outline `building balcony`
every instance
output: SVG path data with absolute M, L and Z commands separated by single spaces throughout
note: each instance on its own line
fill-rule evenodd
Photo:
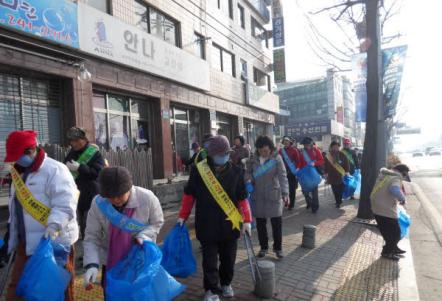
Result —
M 279 96 L 265 89 L 261 86 L 257 86 L 254 84 L 249 82 L 244 84 L 246 92 L 246 104 L 253 107 L 275 113 L 279 113 L 280 110 L 279 105 Z
M 268 3 L 270 1 L 258 0 L 246 0 L 263 19 L 264 20 L 266 24 L 270 22 L 270 13 L 267 2 Z

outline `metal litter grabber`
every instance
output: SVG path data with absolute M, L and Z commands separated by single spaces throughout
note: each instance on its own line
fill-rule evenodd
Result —
M 275 286 L 275 265 L 272 261 L 263 260 L 257 261 L 255 254 L 254 254 L 252 242 L 248 233 L 245 233 L 244 237 L 247 253 L 253 281 L 255 286 L 254 291 L 255 295 L 261 298 L 271 298 L 274 296 Z

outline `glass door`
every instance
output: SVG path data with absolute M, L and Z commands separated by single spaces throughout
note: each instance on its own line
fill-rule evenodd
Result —
M 171 123 L 173 143 L 173 155 L 174 169 L 175 173 L 179 174 L 185 171 L 185 165 L 186 161 L 190 159 L 190 147 L 189 143 L 190 137 L 189 123 L 190 125 L 188 110 L 185 110 L 177 108 L 172 108 L 172 114 Z

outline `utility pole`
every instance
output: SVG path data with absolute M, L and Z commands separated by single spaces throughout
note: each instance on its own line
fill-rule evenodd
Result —
M 361 167 L 362 171 L 362 188 L 360 202 L 358 212 L 358 217 L 364 219 L 373 219 L 370 201 L 370 194 L 375 182 L 380 168 L 386 165 L 386 133 L 384 117 L 383 91 L 382 82 L 382 60 L 380 32 L 379 8 L 380 0 L 366 0 L 366 29 L 368 42 L 367 57 L 367 112 L 366 133 Z

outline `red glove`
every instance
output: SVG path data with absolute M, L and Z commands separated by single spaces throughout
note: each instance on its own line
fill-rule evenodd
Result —
M 252 222 L 252 218 L 251 211 L 249 203 L 247 199 L 242 199 L 244 200 L 239 201 L 238 207 L 243 218 L 243 222 L 246 223 L 250 223 Z
M 192 195 L 183 194 L 181 203 L 181 207 L 179 213 L 179 218 L 182 218 L 183 220 L 187 220 L 192 210 L 194 202 L 194 199 Z

